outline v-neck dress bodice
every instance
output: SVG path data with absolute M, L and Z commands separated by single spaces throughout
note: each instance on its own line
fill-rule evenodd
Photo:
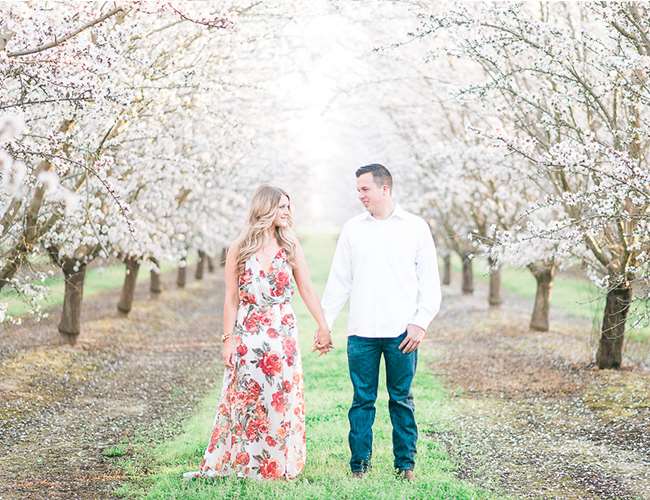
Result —
M 250 306 L 255 308 L 264 309 L 276 305 L 289 304 L 293 295 L 293 287 L 291 281 L 292 269 L 286 258 L 286 252 L 282 247 L 276 254 L 272 260 L 270 269 L 265 272 L 257 256 L 253 255 L 247 260 L 244 273 L 239 277 L 239 289 L 240 311 Z

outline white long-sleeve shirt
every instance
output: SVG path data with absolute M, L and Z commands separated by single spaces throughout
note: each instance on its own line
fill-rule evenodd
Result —
M 350 300 L 348 335 L 356 335 L 364 337 L 396 337 L 405 331 L 408 324 L 414 324 L 426 330 L 440 308 L 441 294 L 435 246 L 428 224 L 422 219 L 396 206 L 387 219 L 377 219 L 368 213 L 361 214 L 349 220 L 344 226 L 340 234 L 322 301 L 325 317 L 330 329 L 345 303 Z

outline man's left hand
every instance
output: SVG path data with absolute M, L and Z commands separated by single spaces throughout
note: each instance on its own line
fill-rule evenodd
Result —
M 420 327 L 416 325 L 412 324 L 408 324 L 407 329 L 407 334 L 406 336 L 399 346 L 399 348 L 404 354 L 410 353 L 414 351 L 418 348 L 426 333 L 426 331 Z

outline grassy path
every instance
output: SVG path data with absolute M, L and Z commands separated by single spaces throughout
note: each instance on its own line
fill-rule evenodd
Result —
M 75 347 L 59 342 L 55 314 L 39 323 L 30 320 L 0 330 L 0 498 L 113 498 L 116 494 L 130 497 L 181 498 L 482 498 L 505 492 L 518 498 L 645 498 L 650 490 L 650 387 L 648 342 L 629 342 L 623 371 L 595 370 L 591 364 L 594 349 L 590 321 L 558 309 L 551 332 L 528 331 L 530 300 L 505 288 L 503 307 L 487 307 L 485 282 L 478 280 L 475 296 L 460 295 L 458 274 L 444 291 L 443 307 L 421 350 L 415 390 L 420 436 L 416 484 L 404 484 L 393 479 L 389 422 L 382 383 L 376 425 L 375 468 L 365 481 L 352 481 L 347 474 L 347 411 L 351 396 L 345 357 L 344 317 L 339 320 L 335 333 L 338 350 L 320 359 L 308 350 L 314 325 L 297 298 L 295 304 L 300 317 L 307 388 L 309 460 L 298 481 L 270 483 L 230 480 L 214 483 L 182 483 L 180 473 L 196 467 L 207 441 L 220 386 L 219 333 L 223 285 L 220 271 L 201 281 L 189 280 L 186 289 L 176 289 L 174 272 L 163 276 L 163 295 L 151 297 L 145 278 L 137 287 L 134 309 L 127 318 L 114 312 L 120 289 L 100 293 L 84 303 L 83 331 Z M 316 283 L 322 287 L 334 243 L 332 237 L 305 240 Z M 493 491 L 486 494 L 473 484 Z
M 302 303 L 296 297 L 295 308 L 298 315 L 306 386 L 308 460 L 303 474 L 295 481 L 260 482 L 232 479 L 213 481 L 198 480 L 188 483 L 181 480 L 182 472 L 196 468 L 208 439 L 220 386 L 206 396 L 194 415 L 184 423 L 180 433 L 174 438 L 151 447 L 143 440 L 133 459 L 123 463 L 130 481 L 116 493 L 126 496 L 146 496 L 150 498 L 431 498 L 468 498 L 487 497 L 486 493 L 454 477 L 455 467 L 446 454 L 442 445 L 428 436 L 439 431 L 447 396 L 440 383 L 427 368 L 432 358 L 425 347 L 420 351 L 420 367 L 413 386 L 420 432 L 416 472 L 418 477 L 412 485 L 393 478 L 392 464 L 391 431 L 383 372 L 381 378 L 375 425 L 374 468 L 364 480 L 353 480 L 348 473 L 347 412 L 351 398 L 351 385 L 349 381 L 345 348 L 345 317 L 340 317 L 335 328 L 335 352 L 320 358 L 310 351 L 311 333 L 315 326 Z M 310 237 L 304 243 L 314 281 L 320 291 L 324 285 L 335 242 L 334 237 Z

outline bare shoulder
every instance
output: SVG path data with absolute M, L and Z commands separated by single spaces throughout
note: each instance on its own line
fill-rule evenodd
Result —
M 305 258 L 305 254 L 302 246 L 298 238 L 297 237 L 294 241 L 294 254 L 297 259 L 297 263 L 298 263 L 302 262 Z

